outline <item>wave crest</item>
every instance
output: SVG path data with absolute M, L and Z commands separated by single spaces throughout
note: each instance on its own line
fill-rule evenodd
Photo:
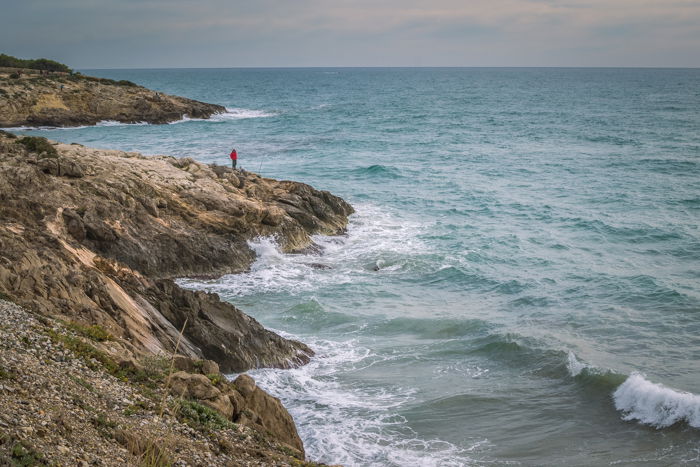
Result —
M 649 381 L 640 373 L 632 373 L 622 385 L 614 392 L 613 396 L 616 409 L 624 413 L 623 420 L 637 420 L 642 423 L 659 428 L 665 428 L 680 422 L 687 422 L 691 427 L 700 428 L 700 396 L 692 393 L 675 390 Z

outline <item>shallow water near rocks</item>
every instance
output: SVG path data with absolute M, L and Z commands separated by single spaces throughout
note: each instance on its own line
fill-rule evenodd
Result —
M 208 121 L 186 119 L 170 126 L 107 124 L 91 128 L 20 131 L 93 146 L 181 156 L 227 165 L 231 146 L 238 149 L 240 166 L 265 176 L 302 181 L 344 197 L 358 209 L 344 237 L 315 237 L 323 255 L 282 255 L 271 238 L 250 243 L 259 258 L 248 273 L 209 281 L 182 280 L 185 286 L 215 291 L 269 327 L 310 344 L 318 353 L 311 364 L 293 371 L 257 370 L 252 373 L 260 385 L 282 399 L 295 418 L 311 459 L 348 465 L 700 465 L 700 78 L 700 70 L 626 69 L 227 69 L 218 70 L 84 70 L 86 74 L 130 80 L 157 90 L 224 105 L 230 112 Z

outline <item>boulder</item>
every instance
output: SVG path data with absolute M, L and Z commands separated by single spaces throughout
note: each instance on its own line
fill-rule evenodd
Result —
M 180 355 L 176 355 L 173 359 L 173 367 L 178 370 L 189 373 L 195 373 L 195 360 L 191 358 L 184 356 Z
M 191 399 L 200 400 L 215 399 L 222 395 L 221 393 L 206 376 L 199 374 L 191 374 L 183 371 L 179 371 L 170 376 L 169 380 L 170 392 L 175 395 Z
M 220 395 L 214 398 L 201 400 L 199 402 L 204 405 L 218 412 L 222 415 L 228 420 L 231 420 L 234 414 L 234 408 L 228 396 Z
M 212 374 L 216 375 L 220 374 L 219 365 L 215 362 L 211 360 L 206 360 L 206 359 L 201 361 L 201 372 L 205 375 L 212 375 Z
M 241 374 L 235 379 L 233 383 L 238 392 L 245 398 L 247 398 L 252 395 L 256 388 L 256 384 L 252 377 L 245 374 Z
M 238 420 L 239 422 L 268 433 L 277 440 L 282 442 L 299 451 L 303 459 L 304 453 L 303 442 L 299 436 L 292 417 L 279 400 L 258 387 L 249 375 L 241 375 L 234 381 L 234 385 L 244 399 L 245 411 Z

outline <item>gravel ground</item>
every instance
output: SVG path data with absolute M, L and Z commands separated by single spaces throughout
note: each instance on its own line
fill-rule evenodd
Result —
M 68 349 L 64 342 L 67 338 L 90 345 L 96 344 L 57 321 L 31 313 L 8 301 L 0 300 L 0 465 L 41 465 L 90 466 L 158 465 L 195 466 L 225 465 L 246 466 L 273 465 L 311 465 L 287 455 L 284 448 L 269 441 L 257 432 L 240 425 L 232 425 L 227 428 L 192 427 L 176 415 L 177 400 L 167 397 L 162 405 L 162 388 L 149 388 L 109 374 L 99 361 Z M 165 407 L 160 417 L 160 406 Z

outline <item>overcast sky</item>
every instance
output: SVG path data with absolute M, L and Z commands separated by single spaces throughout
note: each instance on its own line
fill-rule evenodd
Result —
M 24 58 L 49 57 L 79 68 L 358 66 L 661 66 L 700 67 L 700 0 L 286 0 L 6 0 L 0 10 L 0 51 Z

